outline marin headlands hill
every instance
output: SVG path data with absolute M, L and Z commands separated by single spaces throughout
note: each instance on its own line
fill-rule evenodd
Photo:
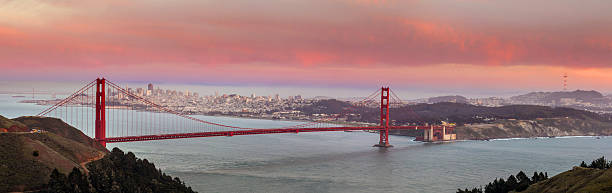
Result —
M 0 0 L 0 193 L 381 193 L 607 193 L 612 191 L 612 1 L 588 0 L 305 0 L 234 1 L 204 0 L 148 1 Z

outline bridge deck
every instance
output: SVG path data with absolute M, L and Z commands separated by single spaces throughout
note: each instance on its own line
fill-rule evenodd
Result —
M 373 126 L 369 127 L 339 127 L 317 128 L 289 128 L 267 129 L 258 129 L 242 130 L 224 131 L 208 132 L 186 133 L 173 134 L 153 135 L 134 136 L 118 137 L 109 137 L 100 141 L 104 141 L 108 143 L 143 141 L 173 139 L 187 138 L 210 137 L 244 135 L 270 134 L 285 133 L 315 132 L 334 131 L 344 131 L 367 130 L 384 130 L 384 127 L 380 126 Z M 432 126 L 390 126 L 389 130 L 407 130 L 426 129 L 430 129 Z M 434 129 L 441 129 L 443 126 L 433 126 Z M 450 126 L 449 129 L 453 129 Z

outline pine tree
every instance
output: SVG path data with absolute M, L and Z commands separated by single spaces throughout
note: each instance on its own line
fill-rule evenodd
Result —
M 505 192 L 511 191 L 516 189 L 518 185 L 518 182 L 515 176 L 514 175 L 510 175 L 507 181 L 506 182 L 505 190 L 506 190 Z
M 538 173 L 536 172 L 534 172 L 534 174 L 531 179 L 533 185 L 533 183 L 536 183 L 540 181 L 540 177 Z
M 72 190 L 68 185 L 67 177 L 56 169 L 54 169 L 50 175 L 50 179 L 48 185 L 48 192 L 55 193 L 68 193 L 72 192 Z
M 459 189 L 458 188 L 457 193 L 482 193 L 482 189 L 480 188 L 481 189 L 477 188 L 473 188 L 472 190 L 468 190 L 467 188 L 464 190 Z
M 605 169 L 609 168 L 609 165 L 606 159 L 602 156 L 602 157 L 592 161 L 592 162 L 588 167 L 590 168 Z
M 71 192 L 94 193 L 108 193 L 133 192 L 142 193 L 165 192 L 188 193 L 195 192 L 189 187 L 185 186 L 185 183 L 178 178 L 173 178 L 167 175 L 146 160 L 142 160 L 135 157 L 133 153 L 129 152 L 125 154 L 116 147 L 108 156 L 100 160 L 93 162 L 88 165 L 89 175 L 85 175 L 75 167 L 67 178 L 66 175 L 59 173 L 56 169 L 52 174 L 51 179 L 48 184 L 49 192 Z
M 68 176 L 68 180 L 73 188 L 73 189 L 77 189 L 79 190 L 74 192 L 90 193 L 89 182 L 87 179 L 87 176 L 82 174 L 80 170 L 78 168 L 74 167 L 72 171 Z
M 527 175 L 522 171 L 520 171 L 516 176 L 518 180 L 518 184 L 514 190 L 519 192 L 524 190 L 528 188 L 528 187 L 531 183 L 531 181 Z
M 587 168 L 588 166 L 583 160 L 580 165 L 580 167 Z
M 525 183 L 529 184 L 531 182 L 528 176 L 522 171 L 521 170 L 518 174 L 517 172 L 516 178 L 517 178 L 519 183 Z

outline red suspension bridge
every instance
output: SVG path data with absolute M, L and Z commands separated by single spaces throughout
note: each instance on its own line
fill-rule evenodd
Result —
M 401 105 L 401 100 L 388 87 L 384 87 L 345 110 L 349 111 L 375 103 L 380 95 L 380 124 L 359 123 L 340 121 L 338 116 L 295 125 L 276 128 L 261 128 L 241 127 L 207 120 L 183 113 L 173 107 L 159 105 L 159 100 L 143 97 L 129 91 L 103 78 L 99 78 L 89 83 L 66 98 L 48 108 L 37 115 L 60 118 L 90 136 L 94 136 L 95 140 L 104 146 L 108 143 L 190 138 L 225 136 L 288 133 L 361 130 L 376 131 L 380 134 L 379 142 L 374 146 L 381 147 L 391 147 L 389 140 L 389 132 L 393 130 L 414 130 L 421 129 L 425 130 L 424 135 L 425 140 L 446 140 L 448 133 L 455 129 L 451 126 L 438 125 L 424 126 L 393 126 L 389 117 L 390 108 L 394 105 Z

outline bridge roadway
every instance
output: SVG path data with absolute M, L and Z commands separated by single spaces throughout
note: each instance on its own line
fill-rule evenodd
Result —
M 104 139 L 95 139 L 98 141 L 109 143 L 125 142 L 144 141 L 157 140 L 174 139 L 187 138 L 210 137 L 244 135 L 270 134 L 285 133 L 315 132 L 332 131 L 344 131 L 367 130 L 384 130 L 384 126 L 373 126 L 369 127 L 338 127 L 316 128 L 288 128 L 266 129 L 252 129 L 242 130 L 220 131 L 208 132 L 186 133 L 173 134 L 151 135 L 134 136 L 116 137 L 108 137 Z M 406 130 L 427 129 L 431 129 L 432 126 L 390 126 L 388 130 Z M 433 126 L 434 129 L 440 129 L 445 126 Z

